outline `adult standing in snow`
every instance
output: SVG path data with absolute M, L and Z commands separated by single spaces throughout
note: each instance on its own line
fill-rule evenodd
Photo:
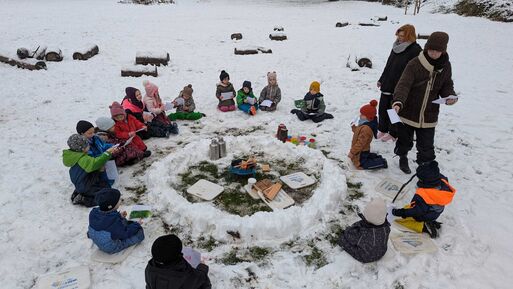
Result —
M 378 133 L 377 138 L 386 141 L 397 138 L 397 131 L 396 126 L 391 124 L 387 111 L 387 110 L 391 108 L 394 89 L 402 74 L 402 73 L 409 61 L 418 56 L 422 49 L 416 41 L 416 35 L 415 26 L 407 24 L 400 27 L 395 34 L 397 38 L 393 45 L 393 46 L 382 74 L 377 83 L 378 88 L 381 90 L 381 94 L 378 111 L 379 115 L 378 126 Z
M 398 127 L 398 138 L 394 152 L 400 156 L 399 165 L 401 170 L 407 174 L 411 173 L 408 163 L 407 154 L 413 146 L 413 137 L 416 133 L 417 161 L 419 165 L 435 160 L 434 143 L 435 128 L 437 124 L 440 105 L 432 102 L 440 97 L 444 98 L 455 94 L 453 85 L 451 64 L 447 52 L 447 45 L 450 37 L 444 32 L 434 32 L 429 37 L 422 52 L 408 63 L 394 91 L 394 97 L 392 106 L 398 113 L 402 122 Z M 456 103 L 458 99 L 448 99 L 445 103 L 450 106 Z

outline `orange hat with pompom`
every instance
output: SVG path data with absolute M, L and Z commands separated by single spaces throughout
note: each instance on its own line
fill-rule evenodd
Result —
M 379 103 L 375 100 L 371 100 L 370 103 L 365 105 L 360 108 L 360 113 L 364 116 L 370 121 L 374 120 L 376 117 L 377 112 L 376 108 L 378 104 Z

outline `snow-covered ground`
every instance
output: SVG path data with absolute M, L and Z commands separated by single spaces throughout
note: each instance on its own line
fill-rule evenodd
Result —
M 512 280 L 513 257 L 511 221 L 513 217 L 511 180 L 513 173 L 511 147 L 513 143 L 513 100 L 513 44 L 506 36 L 513 35 L 513 25 L 476 18 L 432 14 L 404 15 L 404 10 L 373 3 L 345 1 L 180 1 L 175 5 L 146 6 L 117 4 L 115 0 L 68 1 L 62 0 L 32 1 L 25 0 L 9 1 L 0 1 L 0 50 L 15 54 L 17 48 L 37 44 L 60 47 L 65 58 L 61 63 L 47 63 L 48 71 L 22 70 L 0 63 L 0 75 L 3 99 L 0 111 L 0 272 L 2 288 L 32 288 L 38 276 L 83 264 L 91 266 L 93 288 L 143 288 L 145 267 L 153 240 L 164 233 L 161 219 L 182 233 L 183 238 L 213 237 L 221 242 L 208 254 L 213 288 L 403 288 L 508 288 Z M 340 215 L 347 192 L 345 182 L 363 182 L 364 197 L 353 202 L 360 207 L 377 194 L 373 187 L 386 176 L 405 182 L 409 177 L 399 172 L 391 143 L 373 142 L 373 149 L 388 158 L 390 169 L 378 172 L 362 172 L 348 169 L 346 156 L 353 135 L 348 125 L 360 106 L 380 96 L 375 84 L 388 57 L 396 28 L 405 23 L 414 24 L 421 35 L 442 29 L 450 34 L 449 52 L 453 67 L 455 87 L 461 98 L 456 106 L 442 108 L 435 141 L 438 161 L 443 172 L 458 190 L 457 196 L 441 217 L 444 227 L 437 243 L 438 253 L 408 256 L 397 253 L 390 242 L 388 254 L 378 262 L 364 266 L 325 240 L 332 222 L 348 225 L 357 219 L 356 214 Z M 189 83 L 193 85 L 197 109 L 207 114 L 206 118 L 186 126 L 180 121 L 181 135 L 167 139 L 153 139 L 147 142 L 154 153 L 150 160 L 155 164 L 141 171 L 148 161 L 121 170 L 120 189 L 128 206 L 133 193 L 124 188 L 145 185 L 150 190 L 141 200 L 155 207 L 157 216 L 144 225 L 146 238 L 122 264 L 110 266 L 89 261 L 92 244 L 86 237 L 89 210 L 71 205 L 69 199 L 73 189 L 60 154 L 79 119 L 93 120 L 109 114 L 108 106 L 113 100 L 121 101 L 126 86 L 142 87 L 143 78 L 121 78 L 119 69 L 134 62 L 136 51 L 168 51 L 171 56 L 170 66 L 159 68 L 159 77 L 149 79 L 159 85 L 161 94 L 167 101 L 175 97 L 183 86 Z M 319 169 L 320 183 L 313 197 L 300 208 L 292 208 L 278 214 L 260 213 L 248 218 L 229 216 L 203 204 L 189 205 L 170 188 L 177 174 L 207 157 L 206 140 L 231 128 L 244 129 L 259 125 L 265 128 L 240 139 L 242 143 L 254 143 L 276 155 L 307 155 L 314 159 L 305 163 Z M 267 71 L 275 71 L 284 97 L 277 112 L 248 117 L 241 112 L 221 113 L 216 111 L 215 87 L 221 69 L 228 71 L 237 90 L 244 80 L 251 80 L 257 94 L 265 84 Z M 312 80 L 319 80 L 330 112 L 336 117 L 319 125 L 298 120 L 290 112 L 294 99 L 302 98 Z M 291 132 L 317 134 L 317 141 L 331 159 L 325 159 L 321 153 L 285 148 L 271 138 L 279 123 L 285 123 Z M 264 261 L 226 265 L 219 261 L 232 248 L 244 249 L 251 246 L 270 247 L 272 252 Z M 352 72 L 345 65 L 349 53 L 371 57 L 375 68 Z M 323 253 L 329 263 L 319 269 L 306 265 L 303 257 L 311 248 L 312 241 Z M 71 54 L 89 42 L 100 46 L 100 54 L 85 62 L 72 61 Z M 335 22 L 347 21 L 353 25 L 377 15 L 390 17 L 378 27 L 349 26 L 335 29 Z M 240 46 L 262 46 L 272 49 L 273 53 L 244 56 L 234 55 L 233 49 Z M 288 40 L 281 42 L 268 40 L 274 25 L 284 26 Z M 242 236 L 238 241 L 219 230 L 239 226 Z M 228 149 L 234 151 L 245 149 L 235 138 L 227 135 Z M 230 41 L 230 33 L 241 32 L 244 38 L 237 42 Z M 298 218 L 298 223 L 290 226 L 287 217 Z M 211 217 L 220 217 L 218 229 Z M 265 226 L 264 219 L 278 224 Z

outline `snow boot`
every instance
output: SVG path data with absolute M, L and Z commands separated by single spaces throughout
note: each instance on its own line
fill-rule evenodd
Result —
M 147 150 L 145 151 L 144 152 L 143 157 L 146 158 L 150 156 L 151 156 L 151 151 Z
M 399 167 L 404 173 L 409 174 L 411 173 L 411 171 L 408 164 L 408 159 L 406 155 L 401 155 L 399 161 Z
M 256 108 L 253 106 L 251 106 L 250 111 L 250 115 L 256 115 Z
M 438 236 L 438 231 L 436 230 L 440 229 L 441 226 L 440 225 L 441 223 L 434 221 L 427 221 L 425 222 L 424 223 L 423 232 L 424 232 L 428 233 L 431 238 L 437 238 Z

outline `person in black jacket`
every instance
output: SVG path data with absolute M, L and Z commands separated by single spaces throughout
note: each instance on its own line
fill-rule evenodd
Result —
M 416 37 L 415 26 L 407 24 L 399 28 L 396 32 L 397 39 L 394 43 L 383 72 L 377 83 L 378 88 L 381 90 L 381 97 L 379 103 L 379 110 L 378 139 L 385 141 L 398 138 L 397 129 L 391 123 L 387 113 L 387 110 L 391 108 L 392 101 L 393 97 L 394 89 L 401 76 L 403 71 L 410 60 L 418 56 L 422 50 L 421 46 L 416 41 Z
M 158 237 L 153 244 L 151 250 L 153 258 L 148 263 L 145 272 L 146 289 L 212 289 L 211 283 L 208 277 L 208 266 L 202 263 L 197 266 L 197 268 L 193 268 L 182 256 L 182 242 L 175 234 Z

